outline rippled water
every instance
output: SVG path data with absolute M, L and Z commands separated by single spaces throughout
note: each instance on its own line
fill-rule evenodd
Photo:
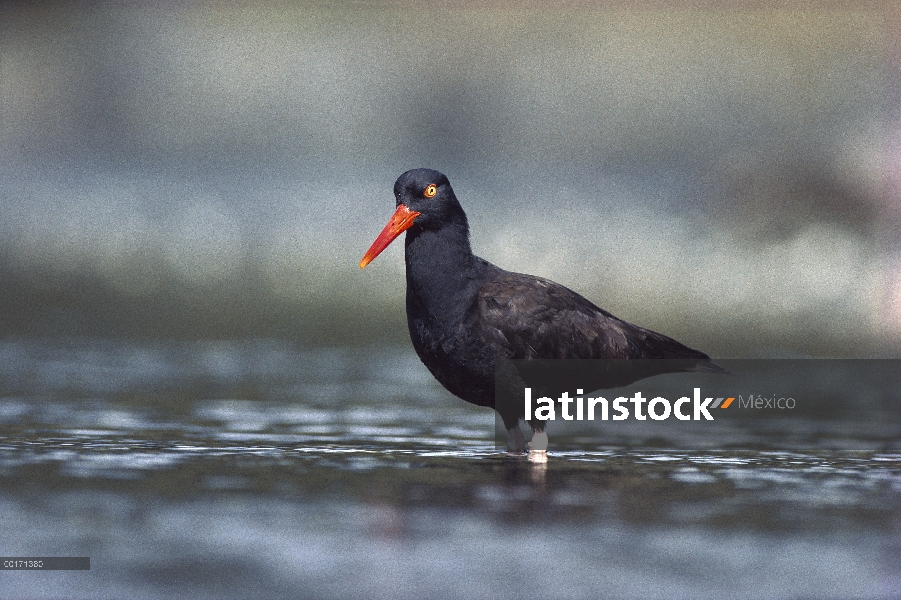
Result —
M 568 439 L 543 466 L 496 452 L 492 414 L 454 399 L 434 383 L 408 348 L 305 349 L 279 342 L 165 343 L 17 339 L 0 342 L 0 548 L 6 556 L 91 556 L 91 571 L 3 572 L 0 598 L 180 597 L 404 598 L 543 597 L 582 598 L 610 597 L 901 598 L 901 458 L 892 439 L 882 439 L 881 450 L 792 449 L 705 451 L 665 448 L 587 447 Z

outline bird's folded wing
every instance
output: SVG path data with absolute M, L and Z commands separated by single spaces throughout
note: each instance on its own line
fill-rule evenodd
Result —
M 477 322 L 482 331 L 491 332 L 485 342 L 495 346 L 508 358 L 583 359 L 694 358 L 706 359 L 706 355 L 661 334 L 622 321 L 566 287 L 542 278 L 499 270 L 498 275 L 488 280 L 479 290 Z

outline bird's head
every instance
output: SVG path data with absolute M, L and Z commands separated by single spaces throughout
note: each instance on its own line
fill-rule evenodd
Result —
M 468 231 L 465 215 L 445 175 L 435 170 L 422 168 L 407 171 L 398 178 L 394 185 L 397 208 L 386 226 L 373 243 L 360 262 L 360 268 L 364 268 L 402 233 L 413 226 L 419 229 L 437 229 L 453 223 L 462 224 L 464 230 Z

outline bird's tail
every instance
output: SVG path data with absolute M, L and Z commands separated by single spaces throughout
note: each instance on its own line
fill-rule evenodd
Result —
M 716 364 L 709 359 L 699 361 L 691 368 L 686 370 L 692 372 L 697 372 L 721 374 L 730 374 L 730 371 Z

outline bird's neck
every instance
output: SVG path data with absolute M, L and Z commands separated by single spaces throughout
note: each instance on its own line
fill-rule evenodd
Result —
M 478 260 L 471 251 L 467 225 L 463 223 L 458 226 L 436 229 L 409 230 L 405 242 L 405 253 L 408 308 L 423 309 L 430 319 L 447 324 L 459 323 L 474 300 L 480 286 Z

